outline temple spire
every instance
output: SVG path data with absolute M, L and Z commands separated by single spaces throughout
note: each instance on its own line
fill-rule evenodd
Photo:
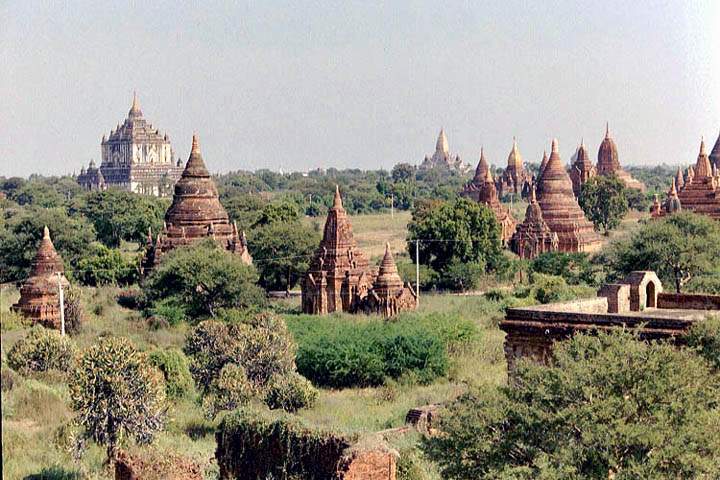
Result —
M 610 138 L 609 129 L 609 122 L 606 122 L 606 131 L 605 138 Z
M 43 232 L 43 239 L 45 239 L 49 240 L 50 238 L 49 230 L 47 226 L 45 224 Z
M 443 128 L 441 127 L 438 138 L 436 144 L 436 152 L 449 153 L 449 146 L 447 138 Z
M 551 154 L 554 153 L 558 153 L 558 140 L 555 138 L 553 138 L 551 146 Z
M 199 146 L 199 137 L 197 133 L 195 133 L 197 132 L 193 133 L 192 139 L 191 154 L 194 153 L 200 153 Z
M 340 194 L 338 185 L 336 185 L 336 189 L 333 202 L 333 208 L 339 209 L 343 208 L 342 200 Z
M 129 112 L 128 116 L 132 118 L 142 116 L 142 113 L 140 109 L 138 97 L 136 91 L 134 91 L 133 94 L 133 99 L 131 108 Z

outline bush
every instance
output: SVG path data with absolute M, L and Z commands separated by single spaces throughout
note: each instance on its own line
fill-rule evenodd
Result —
M 29 332 L 27 336 L 17 342 L 10 350 L 7 357 L 9 366 L 13 369 L 24 373 L 46 371 L 53 369 L 65 372 L 69 371 L 74 359 L 75 348 L 70 338 L 61 336 L 59 331 L 49 329 L 39 326 L 35 326 Z
M 452 261 L 441 275 L 441 287 L 461 292 L 477 289 L 484 275 L 486 268 L 484 262 L 470 262 Z
M 13 389 L 15 382 L 15 375 L 11 369 L 7 368 L 2 368 L 0 371 L 0 388 L 3 392 L 7 392 Z
M 32 324 L 31 320 L 25 317 L 22 313 L 12 310 L 0 312 L 0 330 L 4 332 L 26 328 Z
M 80 333 L 83 324 L 85 320 L 84 315 L 84 311 L 81 299 L 82 293 L 79 288 L 71 286 L 64 293 L 64 307 L 65 329 L 68 334 L 73 335 Z
M 530 263 L 530 272 L 563 277 L 568 284 L 573 285 L 584 283 L 591 285 L 597 286 L 594 276 L 593 267 L 588 258 L 586 253 L 547 252 L 540 255 Z
M 563 278 L 559 276 L 540 274 L 534 274 L 532 278 L 532 295 L 537 301 L 543 304 L 552 303 L 572 299 L 572 292 Z
M 309 381 L 296 372 L 292 372 L 285 375 L 276 375 L 272 377 L 269 383 L 265 397 L 265 403 L 272 409 L 282 409 L 289 412 L 294 412 L 302 408 L 311 408 L 317 399 L 318 393 Z
M 138 288 L 126 288 L 117 293 L 116 300 L 119 305 L 125 308 L 132 309 L 136 309 L 139 305 L 139 301 L 142 295 L 142 291 Z
M 180 351 L 175 349 L 161 349 L 153 351 L 149 355 L 150 363 L 156 367 L 162 372 L 165 379 L 166 394 L 169 399 L 178 399 L 183 397 L 189 393 L 193 387 L 193 380 L 189 370 L 188 361 L 184 354 Z
M 450 338 L 456 335 L 460 343 L 473 336 L 475 330 L 460 322 L 439 322 L 436 326 L 429 322 L 416 321 L 418 316 L 409 314 L 395 321 L 343 319 L 342 323 L 333 318 L 301 317 L 290 324 L 298 344 L 297 363 L 298 371 L 315 384 L 338 388 L 356 386 L 380 385 L 388 378 L 398 378 L 403 377 L 425 383 L 445 374 L 447 370 L 447 347 L 454 342 Z
M 224 366 L 217 377 L 212 381 L 209 392 L 203 399 L 203 405 L 208 417 L 213 418 L 222 410 L 234 410 L 250 401 L 256 393 L 253 384 L 249 381 L 244 368 L 233 363 L 229 363 Z
M 175 326 L 187 321 L 187 313 L 185 308 L 180 304 L 179 304 L 175 298 L 167 298 L 154 303 L 149 310 L 150 315 L 166 322 L 168 326 Z
M 79 260 L 76 275 L 79 281 L 86 285 L 92 286 L 113 285 L 126 285 L 131 284 L 137 281 L 139 277 L 139 258 L 128 259 L 117 249 L 109 248 L 101 244 L 97 243 L 92 245 L 91 250 Z
M 714 317 L 710 317 L 693 325 L 687 337 L 687 342 L 689 346 L 697 349 L 698 353 L 710 363 L 715 370 L 720 370 L 720 318 Z

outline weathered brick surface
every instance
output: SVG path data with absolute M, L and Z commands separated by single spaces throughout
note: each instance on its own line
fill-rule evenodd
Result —
M 342 480 L 396 480 L 396 457 L 393 452 L 378 450 L 374 450 L 359 453 L 351 458 L 348 464 L 343 468 L 343 472 L 339 473 L 338 478 Z
M 680 294 L 662 293 L 658 295 L 658 308 L 665 309 L 684 309 L 707 310 L 720 310 L 720 295 L 692 294 Z

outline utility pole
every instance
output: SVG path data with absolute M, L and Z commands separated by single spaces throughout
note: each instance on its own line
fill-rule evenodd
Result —
M 391 193 L 391 218 L 394 218 L 394 193 Z
M 64 293 L 62 285 L 62 280 L 61 273 L 57 272 L 58 281 L 59 297 L 60 312 L 61 328 L 61 336 L 65 336 L 65 324 L 64 301 Z
M 419 276 L 419 244 L 420 240 L 416 239 L 416 247 L 415 251 L 416 255 L 416 306 L 419 305 L 419 298 L 420 294 L 419 283 L 420 283 Z

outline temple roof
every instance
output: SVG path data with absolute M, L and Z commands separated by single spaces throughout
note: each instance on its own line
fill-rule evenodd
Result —
M 597 168 L 598 174 L 605 175 L 616 172 L 621 169 L 616 145 L 614 141 L 610 136 L 609 131 L 609 124 L 606 124 L 606 133 L 598 151 L 598 159 Z
M 586 148 L 583 140 L 577 152 L 577 157 L 575 162 L 573 166 L 579 170 L 585 172 L 591 171 L 594 167 L 591 161 Z
M 678 167 L 675 178 L 675 182 L 678 188 L 682 188 L 684 185 L 684 180 L 682 171 L 680 167 Z
M 719 134 L 717 139 L 711 152 L 709 156 L 710 161 L 717 167 L 720 168 L 720 134 Z
M 138 96 L 134 92 L 132 104 L 127 116 L 122 125 L 118 125 L 115 130 L 112 130 L 107 138 L 103 137 L 101 144 L 115 143 L 122 142 L 131 141 L 135 143 L 170 143 L 167 135 L 162 134 L 143 118 L 143 114 L 140 108 Z
M 64 268 L 62 259 L 56 250 L 50 237 L 49 229 L 45 225 L 43 233 L 43 237 L 32 264 L 30 277 L 36 276 L 52 274 L 59 272 L 63 272 Z
M 523 168 L 523 160 L 518 148 L 517 142 L 515 138 L 513 138 L 513 145 L 510 153 L 508 157 L 508 168 L 514 169 L 517 171 L 521 171 Z
M 394 258 L 390 250 L 390 245 L 388 241 L 386 244 L 384 256 L 380 264 L 378 274 L 373 284 L 375 289 L 390 288 L 401 288 L 403 283 L 398 271 Z
M 481 147 L 480 159 L 476 169 L 473 181 L 477 183 L 481 182 L 486 178 L 486 174 L 489 170 L 489 167 L 485 158 L 484 153 L 484 149 Z
M 436 144 L 436 152 L 441 152 L 445 154 L 449 154 L 449 146 L 447 138 L 443 128 L 441 128 Z
M 701 139 L 700 149 L 697 160 L 696 166 L 694 170 L 694 176 L 699 179 L 713 176 L 712 175 L 712 167 L 709 160 L 705 147 L 704 139 L 705 138 Z
M 551 153 L 543 173 L 542 177 L 539 182 L 539 188 L 543 198 L 550 194 L 567 195 L 571 198 L 574 198 L 571 180 L 562 163 L 559 153 L 557 139 L 553 139 L 552 144 Z
M 133 101 L 130 109 L 128 113 L 128 118 L 142 117 L 142 112 L 140 109 L 138 97 L 136 92 L 133 92 Z
M 538 176 L 538 180 L 542 175 L 547 165 L 548 159 L 548 158 L 546 150 L 544 150 L 542 159 L 540 164 Z

